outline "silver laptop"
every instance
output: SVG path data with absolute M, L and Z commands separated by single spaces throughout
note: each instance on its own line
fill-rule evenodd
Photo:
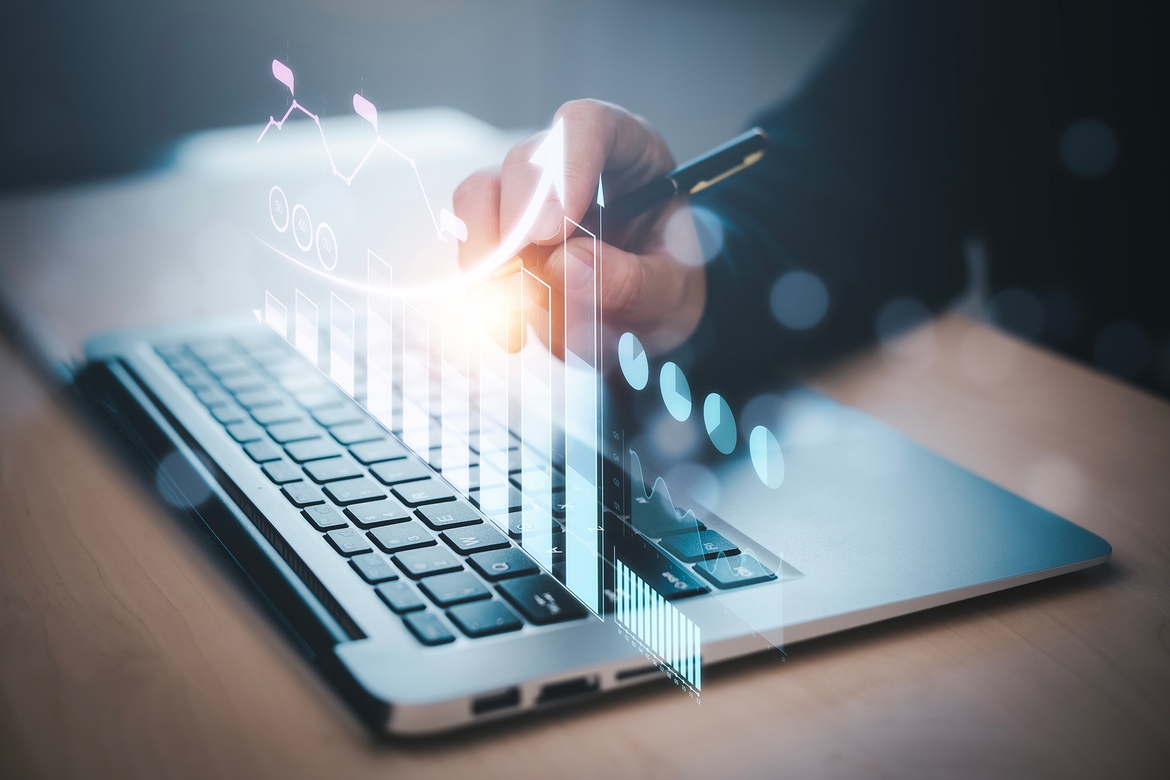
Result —
M 462 175 L 503 153 L 511 139 L 452 111 L 383 115 L 375 130 L 365 118 L 294 122 L 207 134 L 177 148 L 172 167 L 145 177 L 0 204 L 0 230 L 8 239 L 0 272 L 8 331 L 84 409 L 157 491 L 162 504 L 207 529 L 262 593 L 296 642 L 370 728 L 402 735 L 431 733 L 568 703 L 666 676 L 684 697 L 701 701 L 707 665 L 1095 565 L 1111 555 L 1106 541 L 922 449 L 878 421 L 805 388 L 777 386 L 746 409 L 732 409 L 715 388 L 692 386 L 685 366 L 649 357 L 633 334 L 612 331 L 594 308 L 567 305 L 524 270 L 497 282 L 461 281 L 454 260 L 460 225 L 443 206 Z

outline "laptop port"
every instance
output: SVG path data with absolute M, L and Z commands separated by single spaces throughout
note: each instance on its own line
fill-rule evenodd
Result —
M 537 704 L 545 704 L 594 693 L 600 689 L 600 680 L 596 677 L 591 678 L 581 677 L 565 681 L 545 685 L 542 689 L 537 700 Z
M 474 715 L 480 715 L 517 706 L 520 702 L 520 690 L 516 686 L 504 691 L 474 699 L 472 705 L 472 711 Z
M 659 667 L 655 665 L 645 666 L 628 669 L 617 672 L 616 677 L 617 680 L 624 680 L 645 675 L 654 673 L 659 671 Z

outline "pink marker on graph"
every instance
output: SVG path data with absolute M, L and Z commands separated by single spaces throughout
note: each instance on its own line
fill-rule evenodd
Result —
M 274 59 L 272 62 L 272 71 L 275 78 L 286 86 L 295 97 L 294 86 L 294 77 L 291 69 L 279 61 Z
M 355 93 L 353 97 L 353 107 L 357 114 L 370 122 L 377 132 L 378 118 L 377 111 L 374 105 L 369 101 L 360 95 Z

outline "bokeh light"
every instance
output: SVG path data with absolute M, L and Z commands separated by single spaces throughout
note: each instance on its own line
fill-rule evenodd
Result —
M 1102 121 L 1091 118 L 1084 118 L 1074 122 L 1062 133 L 1059 144 L 1059 151 L 1061 160 L 1067 169 L 1076 176 L 1087 179 L 1097 177 L 1107 173 L 1113 166 L 1119 153 L 1118 140 L 1112 129 Z
M 988 303 L 988 317 L 998 328 L 1028 340 L 1034 340 L 1042 333 L 1045 321 L 1045 309 L 1039 298 L 1028 290 L 1021 288 L 1008 288 L 995 294 Z
M 795 330 L 806 330 L 818 324 L 826 314 L 829 302 L 828 291 L 821 279 L 810 272 L 797 270 L 783 274 L 775 283 L 770 293 L 770 306 L 774 317 L 785 327 Z

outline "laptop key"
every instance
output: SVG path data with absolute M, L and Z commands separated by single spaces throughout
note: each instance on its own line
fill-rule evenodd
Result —
M 406 457 L 407 453 L 404 447 L 390 438 L 356 444 L 350 447 L 350 452 L 356 460 L 366 465 L 377 463 L 384 461 L 401 459 Z
M 266 434 L 261 427 L 250 421 L 235 422 L 226 426 L 227 433 L 238 443 L 243 444 L 264 439 Z
M 350 560 L 350 565 L 367 582 L 374 584 L 398 579 L 397 573 L 385 558 L 379 554 L 371 552 L 354 556 Z
M 309 506 L 302 510 L 302 514 L 318 531 L 327 531 L 338 528 L 343 528 L 347 526 L 346 518 L 334 507 L 323 502 L 316 505 Z
M 422 518 L 432 529 L 441 530 L 482 523 L 482 517 L 467 502 L 459 501 L 441 503 L 424 506 L 416 510 L 416 514 Z
M 368 529 L 385 525 L 405 522 L 411 519 L 410 512 L 392 497 L 380 500 L 356 504 L 345 509 L 345 515 L 360 527 Z
M 382 551 L 389 553 L 395 553 L 412 549 L 436 545 L 436 540 L 417 520 L 406 523 L 374 528 L 367 534 Z
M 448 618 L 468 637 L 475 638 L 518 630 L 522 627 L 522 623 L 517 616 L 500 601 L 494 600 L 485 602 L 474 602 L 454 607 L 447 612 Z
M 765 568 L 758 560 L 746 554 L 731 556 L 720 556 L 713 560 L 703 561 L 694 566 L 695 571 L 718 587 L 724 589 L 739 587 L 768 581 L 776 579 L 776 575 Z
M 372 422 L 366 421 L 359 423 L 336 426 L 330 429 L 331 435 L 340 443 L 347 446 L 367 441 L 385 438 L 386 432 Z
M 382 583 L 376 588 L 376 592 L 392 611 L 401 614 L 425 608 L 425 603 L 411 585 L 399 580 Z
M 293 483 L 283 486 L 281 490 L 291 503 L 298 507 L 305 507 L 324 503 L 324 498 L 318 489 L 311 485 L 302 482 L 300 483 Z
M 315 409 L 310 413 L 319 424 L 328 427 L 359 422 L 365 420 L 365 415 L 351 404 L 346 403 L 333 406 L 329 406 Z
M 454 637 L 446 628 L 437 616 L 429 612 L 409 613 L 403 617 L 403 622 L 419 641 L 428 646 L 440 645 L 454 641 Z
M 339 456 L 342 452 L 341 448 L 329 439 L 318 438 L 291 442 L 285 448 L 286 453 L 297 463 L 304 463 Z
M 351 479 L 366 474 L 363 468 L 345 458 L 333 458 L 324 460 L 320 460 L 305 464 L 303 470 L 311 479 L 319 484 L 324 484 L 341 480 Z
M 304 477 L 294 463 L 284 460 L 279 460 L 267 463 L 262 468 L 263 471 L 273 483 L 280 485 L 301 481 Z
M 302 411 L 288 403 L 279 403 L 271 406 L 262 406 L 251 410 L 251 415 L 255 421 L 265 426 L 270 426 L 280 423 L 292 422 L 302 419 Z
M 716 532 L 710 529 L 701 531 L 666 537 L 661 542 L 662 547 L 669 553 L 687 562 L 694 562 L 722 555 L 737 555 L 739 551 L 735 544 Z
M 473 569 L 490 581 L 496 581 L 507 578 L 539 573 L 539 568 L 533 560 L 517 548 L 506 548 L 487 552 L 477 553 L 470 556 L 468 560 Z
M 465 571 L 461 571 L 427 578 L 421 581 L 419 588 L 435 603 L 442 608 L 466 602 L 490 598 L 491 594 L 475 576 Z
M 308 389 L 301 389 L 294 392 L 294 398 L 298 404 L 307 409 L 311 410 L 335 404 L 345 399 L 344 395 L 332 388 L 323 388 L 316 385 Z
M 339 482 L 331 483 L 324 488 L 324 492 L 328 495 L 333 502 L 341 506 L 386 498 L 387 494 L 377 483 L 367 477 L 360 477 Z
M 438 546 L 405 551 L 398 554 L 393 557 L 394 562 L 410 577 L 414 579 L 461 570 L 463 566 L 456 554 L 446 548 Z
M 544 625 L 582 618 L 588 614 L 587 609 L 576 600 L 560 583 L 547 573 L 542 573 L 535 575 L 502 581 L 497 587 L 507 600 L 520 611 L 523 616 L 531 622 L 538 625 Z
M 281 450 L 269 441 L 255 441 L 243 445 L 243 448 L 252 460 L 258 463 L 263 463 L 281 460 L 283 456 Z
M 225 377 L 221 382 L 224 388 L 233 393 L 238 394 L 248 391 L 253 391 L 262 389 L 265 384 L 264 379 L 257 373 L 253 371 L 248 372 Z
M 371 473 L 380 481 L 387 485 L 391 485 L 423 479 L 432 475 L 431 471 L 421 462 L 413 458 L 404 458 L 388 462 L 374 464 L 370 469 Z
M 397 485 L 391 489 L 395 496 L 407 506 L 414 508 L 425 504 L 443 502 L 453 500 L 455 496 L 451 488 L 431 476 L 430 478 Z
M 365 536 L 355 529 L 351 528 L 341 528 L 343 529 L 332 530 L 326 533 L 326 538 L 338 553 L 346 557 L 372 552 L 372 548 Z
M 440 534 L 441 538 L 457 552 L 463 555 L 508 547 L 510 543 L 505 535 L 501 533 L 491 524 L 481 524 L 477 526 L 447 531 Z
M 232 399 L 228 394 L 217 388 L 209 387 L 207 389 L 196 391 L 196 397 L 206 406 L 210 407 L 227 404 L 231 403 Z
M 666 600 L 677 600 L 707 593 L 708 589 L 685 567 L 678 564 L 659 552 L 640 537 L 620 539 L 614 552 L 620 560 L 647 583 Z
M 233 404 L 229 405 L 225 404 L 211 407 L 209 411 L 216 420 L 223 425 L 227 425 L 241 422 L 245 420 L 245 414 L 243 410 Z
M 268 427 L 268 435 L 279 444 L 288 444 L 294 442 L 312 439 L 320 437 L 321 433 L 319 429 L 305 421 L 295 421 L 275 424 Z
M 253 410 L 260 407 L 273 406 L 282 403 L 283 398 L 267 388 L 256 388 L 240 392 L 236 394 L 236 399 L 238 403 L 249 410 Z

